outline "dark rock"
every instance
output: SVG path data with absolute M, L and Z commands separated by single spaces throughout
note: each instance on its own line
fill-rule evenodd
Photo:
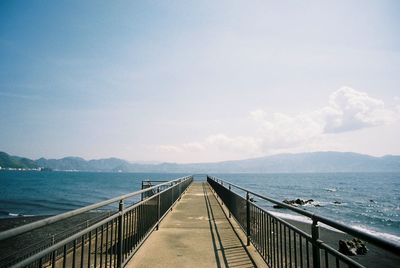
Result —
M 294 206 L 302 206 L 307 204 L 311 204 L 315 201 L 312 199 L 306 200 L 298 199 L 300 198 L 292 200 L 286 200 L 288 199 L 283 200 L 283 203 L 288 204 Z
M 368 250 L 364 242 L 357 238 L 353 238 L 352 240 L 339 240 L 339 252 L 349 256 L 361 255 L 365 255 L 366 254 Z
M 341 204 L 341 202 L 337 201 L 332 202 L 335 204 Z

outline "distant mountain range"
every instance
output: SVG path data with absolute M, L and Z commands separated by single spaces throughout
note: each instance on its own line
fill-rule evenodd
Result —
M 279 173 L 302 172 L 400 172 L 400 156 L 388 155 L 381 157 L 376 157 L 362 154 L 346 152 L 320 152 L 289 154 L 281 154 L 250 159 L 209 163 L 180 164 L 176 163 L 161 163 L 153 164 L 133 163 L 117 158 L 112 158 L 93 160 L 87 160 L 77 157 L 67 157 L 59 159 L 49 159 L 41 158 L 36 160 L 15 156 L 11 156 L 4 152 L 0 152 L 0 166 L 3 168 L 18 168 L 33 169 L 41 167 L 49 168 L 55 170 L 93 171 L 114 172 L 149 172 L 172 173 Z

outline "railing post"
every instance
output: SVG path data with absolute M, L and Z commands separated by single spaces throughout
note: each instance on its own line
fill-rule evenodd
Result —
M 229 213 L 229 218 L 231 218 L 231 211 L 232 210 L 228 209 Z M 229 187 L 230 197 L 231 195 L 231 186 L 229 183 Z
M 161 188 L 157 187 L 157 195 L 158 193 L 157 202 L 157 221 L 156 230 L 160 229 L 159 228 L 160 218 L 160 196 L 159 192 L 160 194 L 160 189 Z
M 122 268 L 123 258 L 123 229 L 124 205 L 124 201 L 122 200 L 120 200 L 119 205 L 119 212 L 121 213 L 118 218 L 118 241 L 117 246 L 118 244 L 117 255 L 117 266 L 118 268 Z
M 221 200 L 221 206 L 225 205 L 224 204 L 222 198 L 220 198 Z M 223 186 L 223 181 L 221 181 L 221 186 Z
M 312 241 L 313 259 L 313 267 L 320 268 L 320 251 L 318 245 L 317 245 L 319 237 L 319 229 L 318 222 L 317 220 L 313 218 L 312 229 L 311 227 L 312 237 Z
M 173 209 L 174 197 L 174 185 L 172 185 L 171 190 L 171 206 L 170 211 L 174 210 Z
M 250 244 L 250 238 L 251 234 L 250 229 L 250 199 L 249 194 L 250 193 L 246 192 L 246 225 L 247 233 L 246 231 L 247 241 L 247 246 L 251 245 Z
M 143 191 L 144 182 L 142 179 L 141 184 L 141 188 Z M 144 193 L 141 193 L 141 201 L 143 201 Z

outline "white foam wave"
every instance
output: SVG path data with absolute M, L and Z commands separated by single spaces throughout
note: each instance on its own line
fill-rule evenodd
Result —
M 400 243 L 400 236 L 395 235 L 387 233 L 380 232 L 373 230 L 370 229 L 364 226 L 357 225 L 353 225 L 352 227 L 357 230 L 365 232 L 373 235 L 376 236 L 393 241 L 394 242 Z
M 373 235 L 379 237 L 390 240 L 394 242 L 400 243 L 400 236 L 395 235 L 388 233 L 381 232 L 370 229 L 364 226 L 356 225 L 352 225 L 353 228 Z M 304 216 L 287 214 L 273 211 L 269 211 L 271 214 L 279 218 L 297 221 L 300 222 L 311 224 L 312 220 L 311 219 Z M 323 228 L 333 231 L 341 233 L 343 233 L 343 232 L 323 223 L 319 223 L 319 225 Z
M 335 192 L 338 190 L 335 188 L 324 188 L 325 191 L 331 192 Z

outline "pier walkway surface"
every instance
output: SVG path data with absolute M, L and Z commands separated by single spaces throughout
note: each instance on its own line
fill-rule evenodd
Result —
M 208 184 L 204 182 L 194 182 L 173 209 L 160 224 L 159 230 L 153 232 L 129 262 L 126 267 L 218 267 L 229 267 L 242 268 L 253 267 L 267 267 L 254 247 L 245 245 L 245 235 L 237 223 L 231 218 L 229 218 L 216 198 Z

